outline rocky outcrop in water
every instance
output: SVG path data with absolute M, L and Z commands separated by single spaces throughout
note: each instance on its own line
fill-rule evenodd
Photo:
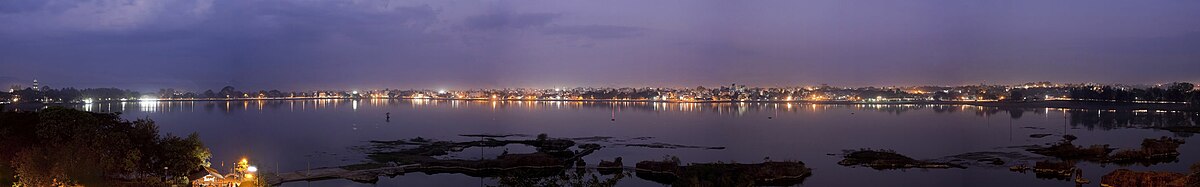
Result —
M 1068 135 L 1064 135 L 1063 140 L 1046 147 L 1035 147 L 1026 150 L 1028 151 L 1037 154 L 1068 160 L 1074 160 L 1103 161 L 1108 154 L 1114 150 L 1106 144 L 1102 145 L 1093 145 L 1086 147 L 1078 146 L 1073 144 L 1074 136 Z
M 698 163 L 682 166 L 678 158 L 670 157 L 660 161 L 643 161 L 636 164 L 637 177 L 644 179 L 674 186 L 790 186 L 802 183 L 804 179 L 811 175 L 811 169 L 806 167 L 803 162 L 795 161 L 770 161 L 754 164 L 728 163 Z
M 1112 187 L 1200 187 L 1200 162 L 1193 164 L 1190 168 L 1190 173 L 1182 173 L 1155 171 L 1135 171 L 1127 169 L 1119 169 L 1105 175 L 1101 178 L 1101 186 Z
M 1110 156 L 1106 160 L 1107 162 L 1127 164 L 1128 163 L 1137 163 L 1148 166 L 1153 164 L 1167 162 L 1172 162 L 1176 160 L 1180 154 L 1177 149 L 1186 142 L 1185 141 L 1167 137 L 1161 137 L 1157 139 L 1144 139 L 1140 149 L 1124 150 L 1119 151 Z
M 903 169 L 918 168 L 935 169 L 958 168 L 966 168 L 960 165 L 946 162 L 938 162 L 917 160 L 897 153 L 890 150 L 883 150 L 861 149 L 859 150 L 847 150 L 843 155 L 844 159 L 838 162 L 839 165 L 848 166 L 861 166 L 868 167 L 879 170 L 892 169 Z
M 351 165 L 280 174 L 271 178 L 271 183 L 276 184 L 290 181 L 311 180 L 319 180 L 333 178 L 343 178 L 359 182 L 372 183 L 378 180 L 378 176 L 394 176 L 412 172 L 437 173 L 459 173 L 479 177 L 493 177 L 516 173 L 530 174 L 537 176 L 553 176 L 561 173 L 585 156 L 603 147 L 596 144 L 583 144 L 576 146 L 576 142 L 566 139 L 549 138 L 540 134 L 537 139 L 521 140 L 502 140 L 491 138 L 475 141 L 460 142 L 436 141 L 418 137 L 407 140 L 381 141 L 372 141 L 370 146 L 359 148 L 365 151 L 370 162 Z M 512 144 L 518 144 L 534 147 L 537 151 L 533 153 L 503 154 L 491 159 L 466 160 L 462 159 L 446 159 L 438 157 L 473 147 L 503 147 Z
M 459 142 L 430 140 L 421 137 L 406 140 L 372 141 L 370 145 L 357 148 L 367 153 L 368 162 L 346 166 L 322 168 L 265 176 L 272 185 L 292 181 L 309 181 L 341 178 L 364 183 L 375 183 L 380 176 L 394 176 L 415 172 L 431 174 L 440 173 L 452 173 L 497 179 L 501 186 L 613 186 L 624 177 L 633 173 L 625 167 L 621 156 L 609 161 L 602 160 L 595 168 L 588 168 L 582 158 L 604 148 L 601 144 L 575 142 L 588 140 L 599 142 L 609 141 L 610 137 L 594 137 L 567 139 L 563 138 L 551 138 L 543 134 L 534 139 L 520 140 L 497 139 L 505 137 L 527 137 L 522 135 L 462 135 L 466 137 L 477 137 L 483 140 Z M 682 166 L 677 158 L 662 161 L 645 161 L 637 163 L 634 170 L 639 178 L 680 186 L 743 186 L 766 185 L 798 185 L 805 179 L 812 171 L 799 161 L 771 161 L 754 164 L 724 163 L 699 163 Z M 534 147 L 538 151 L 531 153 L 504 153 L 494 158 L 471 160 L 447 158 L 445 156 L 474 147 L 503 147 L 514 144 Z M 649 145 L 668 145 L 660 148 L 712 148 L 669 144 L 651 144 Z M 644 140 L 649 138 L 635 138 L 621 141 Z M 598 177 L 593 171 L 605 177 Z
M 605 161 L 603 160 L 598 164 L 597 169 L 600 173 L 604 174 L 608 174 L 620 172 L 620 171 L 624 170 L 624 166 L 622 161 L 622 157 L 617 157 L 612 161 Z
M 1186 174 L 1170 172 L 1146 171 L 1134 171 L 1126 169 L 1119 169 L 1105 175 L 1101 179 L 1102 186 L 1115 187 L 1193 187 L 1198 185 L 1195 182 L 1189 181 Z M 1187 184 L 1192 183 L 1191 186 Z
M 1171 126 L 1169 127 L 1158 127 L 1154 129 L 1158 129 L 1165 130 L 1172 132 L 1183 133 L 1200 133 L 1200 126 Z
M 1136 163 L 1144 165 L 1151 165 L 1159 163 L 1176 161 L 1179 154 L 1178 149 L 1180 145 L 1185 143 L 1184 141 L 1168 137 L 1162 137 L 1155 139 L 1144 139 L 1139 149 L 1127 149 L 1119 151 L 1114 154 L 1109 154 L 1116 150 L 1108 145 L 1092 145 L 1087 147 L 1077 146 L 1072 143 L 1073 138 L 1064 138 L 1064 140 L 1046 147 L 1035 147 L 1026 150 L 1036 154 L 1054 157 L 1064 160 L 1079 160 L 1100 163 L 1106 163 L 1129 164 Z

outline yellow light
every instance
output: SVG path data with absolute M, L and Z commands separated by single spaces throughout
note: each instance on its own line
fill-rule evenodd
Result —
M 254 175 L 252 174 L 245 174 L 244 177 L 246 179 L 253 179 L 254 177 Z

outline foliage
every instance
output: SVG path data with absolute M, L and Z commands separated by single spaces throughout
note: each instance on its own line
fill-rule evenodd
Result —
M 143 93 L 135 91 L 115 88 L 89 88 L 85 89 L 69 88 L 53 89 L 46 87 L 36 89 L 28 88 L 13 91 L 12 93 L 2 93 L 4 97 L 12 97 L 6 95 L 13 95 L 19 98 L 25 98 L 20 102 L 37 102 L 37 99 L 47 99 L 54 102 L 79 102 L 85 99 L 104 100 L 112 100 L 141 98 L 145 94 L 155 96 L 160 98 L 242 98 L 247 96 L 252 97 L 285 97 L 294 95 L 301 96 L 312 96 L 307 93 L 299 92 L 301 93 L 291 92 L 287 93 L 277 90 L 266 90 L 241 92 L 230 86 L 226 86 L 218 92 L 211 90 L 207 90 L 199 94 L 191 92 L 184 92 L 173 89 L 161 89 L 157 92 L 149 93 Z
M 1069 96 L 1074 99 L 1108 100 L 1117 101 L 1167 101 L 1184 102 L 1197 100 L 1196 95 L 1200 95 L 1200 93 L 1193 91 L 1194 85 L 1190 83 L 1176 82 L 1164 86 L 1141 89 L 1142 88 L 1135 88 L 1127 89 L 1108 86 L 1098 87 L 1090 87 L 1074 88 L 1070 90 Z
M 185 138 L 169 135 L 160 136 L 154 121 L 146 119 L 131 121 L 123 120 L 116 114 L 93 113 L 57 107 L 53 107 L 37 112 L 10 112 L 0 113 L 0 120 L 6 123 L 0 127 L 0 164 L 0 171 L 12 171 L 16 176 L 5 181 L 14 182 L 24 186 L 44 186 L 77 185 L 107 186 L 116 184 L 143 183 L 150 181 L 160 182 L 164 178 L 185 176 L 193 172 L 201 170 L 210 154 L 194 133 Z
M 78 101 L 87 98 L 109 98 L 113 99 L 130 98 L 136 98 L 140 96 L 139 92 L 114 88 L 97 88 L 79 89 L 73 88 L 51 89 L 47 87 L 36 89 L 28 88 L 21 90 L 16 90 L 11 94 L 13 94 L 21 98 L 27 98 L 27 101 L 31 101 L 36 98 L 45 98 L 66 101 Z
M 1026 99 L 1023 91 L 1021 90 L 1015 89 L 1011 91 L 1010 92 L 1009 96 L 1007 100 L 1012 100 L 1021 101 Z

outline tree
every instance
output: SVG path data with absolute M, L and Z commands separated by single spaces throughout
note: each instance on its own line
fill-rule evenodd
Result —
M 129 186 L 128 181 L 154 181 L 169 176 L 185 176 L 206 166 L 210 154 L 195 133 L 183 138 L 168 134 L 164 136 L 158 135 L 158 128 L 152 120 L 143 119 L 132 122 L 120 119 L 117 114 L 93 113 L 58 107 L 52 107 L 36 112 L 0 112 L 0 118 L 5 124 L 0 126 L 0 164 L 0 171 L 13 171 L 14 175 L 0 176 L 0 182 L 15 180 L 3 178 L 14 176 L 18 186 L 71 186 L 75 185 L 98 186 Z M 165 186 L 165 184 L 139 184 L 134 186 Z
M 269 90 L 266 95 L 269 97 L 282 97 L 286 96 L 280 91 L 278 90 Z
M 209 165 L 207 159 L 211 157 L 211 152 L 202 144 L 197 133 L 191 133 L 185 138 L 169 135 L 158 141 L 161 153 L 157 155 L 162 157 L 160 161 L 154 168 L 169 168 L 167 176 L 185 176 L 193 171 L 198 171 Z
M 932 95 L 933 99 L 938 101 L 953 100 L 958 96 L 955 94 L 943 91 L 939 91 L 937 92 L 936 92 Z
M 176 91 L 175 90 L 171 88 L 166 88 L 168 89 L 160 89 L 157 94 L 160 95 L 157 97 L 164 98 L 173 98 Z
M 1009 100 L 1014 100 L 1021 101 L 1025 100 L 1025 96 L 1022 90 L 1017 90 L 1015 89 L 1011 91 L 1010 92 L 1008 99 Z
M 226 86 L 220 90 L 218 97 L 240 97 L 241 95 L 240 93 L 236 91 L 234 87 L 230 86 Z
M 1188 92 L 1192 91 L 1195 87 L 1195 85 L 1190 83 L 1182 82 L 1174 82 L 1169 85 L 1168 88 L 1169 91 L 1178 92 Z
M 1200 91 L 1192 91 L 1191 93 L 1191 97 L 1189 101 L 1190 105 L 1195 108 L 1200 109 Z
M 211 90 L 207 90 L 204 92 L 203 93 L 202 97 L 209 98 L 214 98 L 218 97 L 216 93 L 212 92 L 214 91 L 210 89 Z
M 1190 83 L 1180 82 L 1176 82 L 1168 85 L 1166 91 L 1166 100 L 1173 101 L 1187 101 L 1189 93 L 1194 89 L 1195 85 Z

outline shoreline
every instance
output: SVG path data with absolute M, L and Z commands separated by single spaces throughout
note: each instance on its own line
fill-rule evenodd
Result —
M 698 103 L 702 104 L 715 103 L 756 103 L 769 104 L 773 103 L 804 104 L 858 105 L 965 105 L 985 107 L 1012 108 L 1054 108 L 1100 110 L 1139 110 L 1162 111 L 1200 111 L 1200 108 L 1190 106 L 1184 103 L 1146 103 L 1099 101 L 1065 100 L 1033 101 L 895 101 L 873 102 L 851 101 L 810 101 L 806 100 L 792 101 L 736 101 L 728 100 L 706 101 L 685 101 L 651 100 L 601 99 L 541 99 L 535 100 L 513 99 L 487 99 L 483 98 L 465 99 L 443 98 L 235 98 L 231 99 L 160 99 L 144 101 L 140 100 L 114 101 L 98 101 L 93 103 L 149 102 L 170 102 L 193 101 L 209 102 L 214 101 L 283 101 L 306 100 L 428 100 L 451 101 L 477 101 L 534 102 L 621 102 L 644 103 Z M 32 105 L 41 106 L 70 106 L 88 104 L 84 103 L 10 103 L 4 105 L 14 107 L 27 107 Z

